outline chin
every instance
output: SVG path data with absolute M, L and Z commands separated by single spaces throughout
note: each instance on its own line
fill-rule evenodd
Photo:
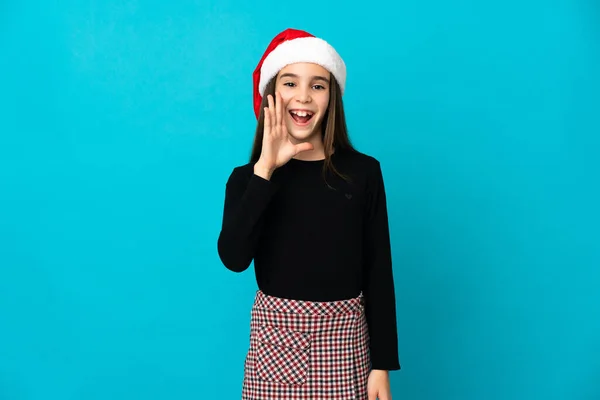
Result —
M 304 141 L 311 138 L 312 137 L 314 133 L 314 129 L 313 128 L 305 129 L 301 129 L 293 128 L 292 130 L 288 129 L 288 132 L 291 137 L 296 140 L 300 141 Z
M 287 121 L 286 127 L 290 136 L 294 139 L 298 141 L 305 141 L 313 137 L 316 132 L 316 127 L 314 122 L 306 126 L 298 126 L 292 121 Z

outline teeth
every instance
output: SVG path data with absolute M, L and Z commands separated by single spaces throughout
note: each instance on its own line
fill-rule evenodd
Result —
M 301 117 L 305 117 L 311 115 L 312 115 L 312 113 L 304 111 L 292 111 L 292 113 L 296 115 Z

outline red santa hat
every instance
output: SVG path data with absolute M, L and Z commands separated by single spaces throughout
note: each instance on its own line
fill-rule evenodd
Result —
M 278 74 L 281 69 L 290 64 L 301 62 L 309 62 L 317 64 L 328 70 L 336 79 L 343 95 L 345 86 L 346 74 L 346 67 L 342 59 L 333 47 L 325 41 L 305 31 L 289 28 L 278 34 L 270 43 L 258 64 L 253 74 L 254 93 L 253 97 L 256 119 L 260 114 L 260 107 L 266 86 L 271 79 Z

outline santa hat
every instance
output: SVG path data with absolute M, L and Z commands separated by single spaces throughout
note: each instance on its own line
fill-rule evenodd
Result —
M 278 34 L 270 43 L 262 57 L 253 74 L 254 93 L 253 95 L 255 116 L 258 118 L 260 114 L 260 107 L 266 86 L 271 79 L 276 76 L 281 69 L 290 64 L 300 62 L 309 62 L 317 64 L 328 70 L 336 79 L 343 95 L 345 86 L 346 74 L 346 67 L 342 59 L 333 47 L 325 41 L 305 31 L 289 28 Z

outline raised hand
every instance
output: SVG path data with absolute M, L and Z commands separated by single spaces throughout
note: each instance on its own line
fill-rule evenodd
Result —
M 275 102 L 271 95 L 267 96 L 269 106 L 264 108 L 264 128 L 261 155 L 254 168 L 255 172 L 264 178 L 269 179 L 274 170 L 285 164 L 296 155 L 301 152 L 313 149 L 313 145 L 307 142 L 295 144 L 290 141 L 289 134 L 285 125 L 284 114 L 284 108 L 281 96 L 277 91 Z

